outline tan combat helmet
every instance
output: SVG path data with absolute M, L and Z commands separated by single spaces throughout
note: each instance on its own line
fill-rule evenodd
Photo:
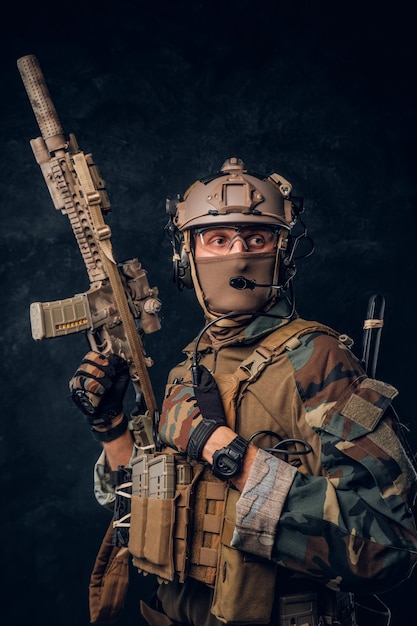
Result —
M 291 241 L 290 233 L 303 209 L 303 199 L 292 195 L 292 184 L 277 172 L 266 176 L 248 172 L 243 161 L 235 156 L 227 159 L 217 173 L 195 182 L 188 188 L 183 197 L 178 196 L 176 200 L 167 199 L 167 212 L 170 218 L 167 228 L 173 247 L 173 278 L 180 290 L 185 286 L 191 288 L 196 286 L 193 280 L 194 268 L 191 231 L 200 228 L 231 224 L 266 224 L 276 226 L 281 233 L 277 253 L 277 268 L 278 266 L 278 255 L 285 258 L 290 254 L 289 245 Z
M 261 223 L 277 225 L 290 230 L 294 225 L 296 217 L 290 197 L 292 186 L 285 178 L 276 173 L 263 177 L 248 173 L 242 160 L 235 157 L 226 160 L 217 175 L 196 182 L 185 192 L 183 200 L 177 203 L 173 223 L 181 231 L 203 226 L 220 225 L 231 223 Z

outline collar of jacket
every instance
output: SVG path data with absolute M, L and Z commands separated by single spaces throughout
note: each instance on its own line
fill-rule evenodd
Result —
M 233 345 L 241 344 L 248 345 L 269 334 L 278 328 L 299 317 L 295 311 L 291 318 L 286 318 L 290 312 L 290 305 L 286 299 L 281 299 L 269 310 L 263 315 L 256 316 L 246 327 L 243 338 L 241 336 Z M 201 353 L 212 349 L 212 346 L 206 335 L 203 335 L 198 347 L 198 352 Z M 196 338 L 195 338 L 182 350 L 186 354 L 191 354 L 194 350 Z

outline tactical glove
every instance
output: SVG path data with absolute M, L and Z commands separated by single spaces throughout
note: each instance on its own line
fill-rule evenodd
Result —
M 72 399 L 79 409 L 83 412 L 92 428 L 92 432 L 95 438 L 101 441 L 110 441 L 121 435 L 127 429 L 127 419 L 123 414 L 123 402 L 130 378 L 127 362 L 119 356 L 112 354 L 107 357 L 91 350 L 85 356 L 69 383 L 70 392 Z
M 203 447 L 211 434 L 220 426 L 226 426 L 226 419 L 220 394 L 214 378 L 204 366 L 199 366 L 200 381 L 197 386 L 175 383 L 168 385 L 162 408 L 159 429 L 161 440 L 181 453 L 186 454 L 193 460 L 201 460 Z

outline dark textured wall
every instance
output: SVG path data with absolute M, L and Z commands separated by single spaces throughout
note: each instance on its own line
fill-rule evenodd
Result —
M 179 359 L 181 347 L 200 326 L 202 316 L 191 292 L 178 293 L 171 280 L 170 247 L 164 236 L 166 196 L 182 191 L 195 179 L 218 169 L 227 157 L 239 156 L 249 168 L 268 173 L 274 170 L 289 178 L 306 202 L 305 221 L 317 247 L 314 256 L 300 263 L 295 283 L 299 313 L 318 319 L 354 337 L 356 351 L 361 354 L 361 326 L 369 296 L 376 292 L 386 296 L 387 309 L 378 374 L 401 390 L 396 405 L 403 421 L 411 427 L 410 440 L 416 450 L 414 339 L 416 250 L 415 99 L 413 93 L 415 49 L 411 15 L 397 2 L 393 14 L 365 13 L 353 3 L 268 2 L 230 0 L 226 2 L 125 2 L 97 4 L 38 5 L 10 7 L 10 17 L 2 19 L 1 58 L 2 85 L 1 116 L 0 223 L 2 410 L 0 449 L 2 498 L 1 533 L 1 560 L 6 581 L 1 588 L 0 622 L 12 626 L 35 624 L 68 626 L 89 624 L 87 592 L 90 571 L 109 516 L 96 504 L 92 491 L 92 467 L 99 450 L 82 418 L 67 401 L 67 382 L 88 346 L 81 335 L 42 342 L 32 341 L 29 319 L 29 303 L 66 297 L 88 289 L 87 277 L 67 219 L 55 211 L 28 142 L 39 132 L 15 64 L 18 57 L 33 53 L 39 58 L 65 132 L 74 132 L 83 150 L 92 151 L 106 181 L 114 210 L 109 217 L 117 260 L 138 256 L 163 298 L 163 330 L 149 338 L 147 347 L 156 364 L 150 374 L 159 400 L 168 368 Z M 410 623 L 416 589 L 416 575 L 384 598 L 393 610 L 393 626 Z M 149 593 L 150 581 L 134 575 L 120 626 L 141 623 L 137 612 L 138 596 Z

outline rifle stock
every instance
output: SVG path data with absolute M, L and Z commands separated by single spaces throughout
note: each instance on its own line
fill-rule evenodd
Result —
M 111 230 L 103 218 L 110 212 L 110 204 L 105 185 L 91 154 L 85 154 L 80 150 L 74 135 L 65 136 L 37 58 L 33 54 L 19 58 L 17 64 L 42 136 L 30 141 L 36 161 L 40 167 L 55 207 L 68 217 L 86 268 L 90 284 L 88 291 L 54 302 L 33 302 L 30 308 L 32 335 L 35 340 L 39 340 L 85 331 L 91 348 L 105 355 L 115 353 L 128 361 L 131 380 L 135 390 L 138 407 L 144 408 L 152 424 L 154 445 L 156 431 L 157 407 L 148 371 L 153 362 L 146 354 L 142 338 L 143 334 L 160 330 L 159 312 L 161 307 L 157 288 L 149 288 L 147 273 L 136 258 L 119 263 L 114 260 L 111 242 Z

